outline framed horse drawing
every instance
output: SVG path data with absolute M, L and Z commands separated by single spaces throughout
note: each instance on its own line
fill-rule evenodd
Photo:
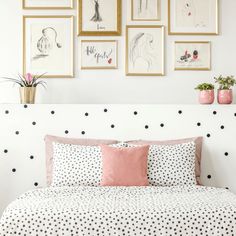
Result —
M 144 25 L 136 26 L 127 26 L 126 31 L 126 75 L 131 76 L 164 76 L 164 26 L 150 25 Z

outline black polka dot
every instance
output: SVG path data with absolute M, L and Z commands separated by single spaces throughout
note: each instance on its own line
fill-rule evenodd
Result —
M 19 135 L 19 131 L 16 131 L 15 134 L 18 135 Z
M 197 126 L 201 126 L 201 123 L 199 122 L 198 121 Z
M 28 108 L 28 107 L 25 103 L 24 108 Z
M 217 113 L 217 111 L 213 111 L 213 114 L 216 115 Z
M 115 128 L 115 125 L 113 124 L 112 123 L 111 128 Z
M 30 159 L 34 159 L 34 156 L 32 155 L 31 154 Z
M 222 126 L 219 128 L 224 129 L 225 128 L 224 125 L 220 125 Z
M 38 185 L 37 181 L 36 183 L 35 181 L 34 186 L 37 187 Z
M 150 127 L 147 125 L 145 125 L 145 129 L 148 129 Z
M 33 120 L 32 125 L 34 125 L 35 127 L 36 123 L 35 120 L 34 122 Z
M 88 114 L 86 111 L 85 116 L 89 116 L 89 112 Z
M 6 149 L 5 148 L 4 153 L 8 153 L 8 150 Z
M 161 122 L 160 127 L 164 127 L 164 124 L 162 123 Z
M 9 114 L 9 111 L 7 110 L 6 109 L 5 114 Z
M 209 138 L 212 136 L 208 133 L 206 136 Z
M 236 113 L 234 113 L 235 118 L 236 117 Z
M 226 151 L 224 155 L 226 156 L 229 156 L 229 153 L 227 152 Z
M 12 172 L 16 172 L 16 169 L 14 168 L 13 167 Z
M 226 187 L 227 190 L 229 190 L 229 187 Z
M 210 179 L 211 179 L 211 175 L 208 175 L 207 178 Z
M 139 113 L 136 111 L 134 111 L 134 115 L 137 115 Z
M 55 113 L 55 111 L 51 111 L 51 114 L 54 115 Z
M 85 131 L 82 131 L 81 134 L 84 135 L 85 135 Z
M 183 113 L 181 109 L 180 111 L 179 109 L 178 114 L 182 114 Z
M 65 130 L 65 134 L 68 134 L 70 132 L 67 130 Z
M 104 112 L 108 112 L 108 110 L 106 109 L 104 109 Z

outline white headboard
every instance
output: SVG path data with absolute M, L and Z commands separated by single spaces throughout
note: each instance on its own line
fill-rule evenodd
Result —
M 144 139 L 153 140 L 173 139 L 180 138 L 198 136 L 204 136 L 202 168 L 202 181 L 206 185 L 228 188 L 236 193 L 236 105 L 226 106 L 170 105 L 30 105 L 26 106 L 22 105 L 0 105 L 0 215 L 6 206 L 20 194 L 30 189 L 46 186 L 45 167 L 44 140 L 45 134 L 50 134 L 67 137 L 90 138 L 100 138 L 124 140 Z

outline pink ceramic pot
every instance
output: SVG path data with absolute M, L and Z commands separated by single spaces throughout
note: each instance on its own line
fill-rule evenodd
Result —
M 199 103 L 202 104 L 212 104 L 214 101 L 214 90 L 202 90 L 204 91 L 200 91 L 199 94 Z
M 231 104 L 233 101 L 233 93 L 231 89 L 227 90 L 218 90 L 218 103 L 221 104 Z

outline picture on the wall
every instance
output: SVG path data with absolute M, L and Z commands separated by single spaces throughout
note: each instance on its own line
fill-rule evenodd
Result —
M 211 49 L 210 42 L 203 41 L 203 42 L 182 41 L 180 42 L 175 42 L 175 70 L 210 70 L 211 68 Z
M 23 16 L 23 74 L 29 72 L 33 74 L 42 74 L 46 72 L 44 76 L 46 78 L 66 78 L 73 77 L 74 73 L 73 52 L 73 39 L 74 35 L 73 30 L 73 16 Z
M 147 26 L 143 25 L 141 26 L 127 26 L 126 31 L 126 74 L 132 76 L 157 76 L 164 75 L 164 26 Z
M 131 17 L 132 21 L 159 21 L 161 17 L 160 14 L 161 11 L 160 6 L 160 0 L 131 0 Z
M 117 41 L 115 40 L 82 40 L 81 43 L 81 69 L 116 69 L 117 67 Z
M 219 21 L 218 12 L 218 0 L 169 0 L 169 10 L 169 34 L 176 35 L 217 35 L 219 30 L 218 21 Z
M 22 0 L 22 3 L 23 9 L 29 9 L 33 10 L 36 9 L 40 10 L 47 9 L 73 9 L 74 5 L 74 0 Z
M 78 0 L 78 9 L 79 21 L 78 28 L 79 26 L 78 33 L 79 35 L 92 36 L 100 36 L 121 35 L 121 0 Z

